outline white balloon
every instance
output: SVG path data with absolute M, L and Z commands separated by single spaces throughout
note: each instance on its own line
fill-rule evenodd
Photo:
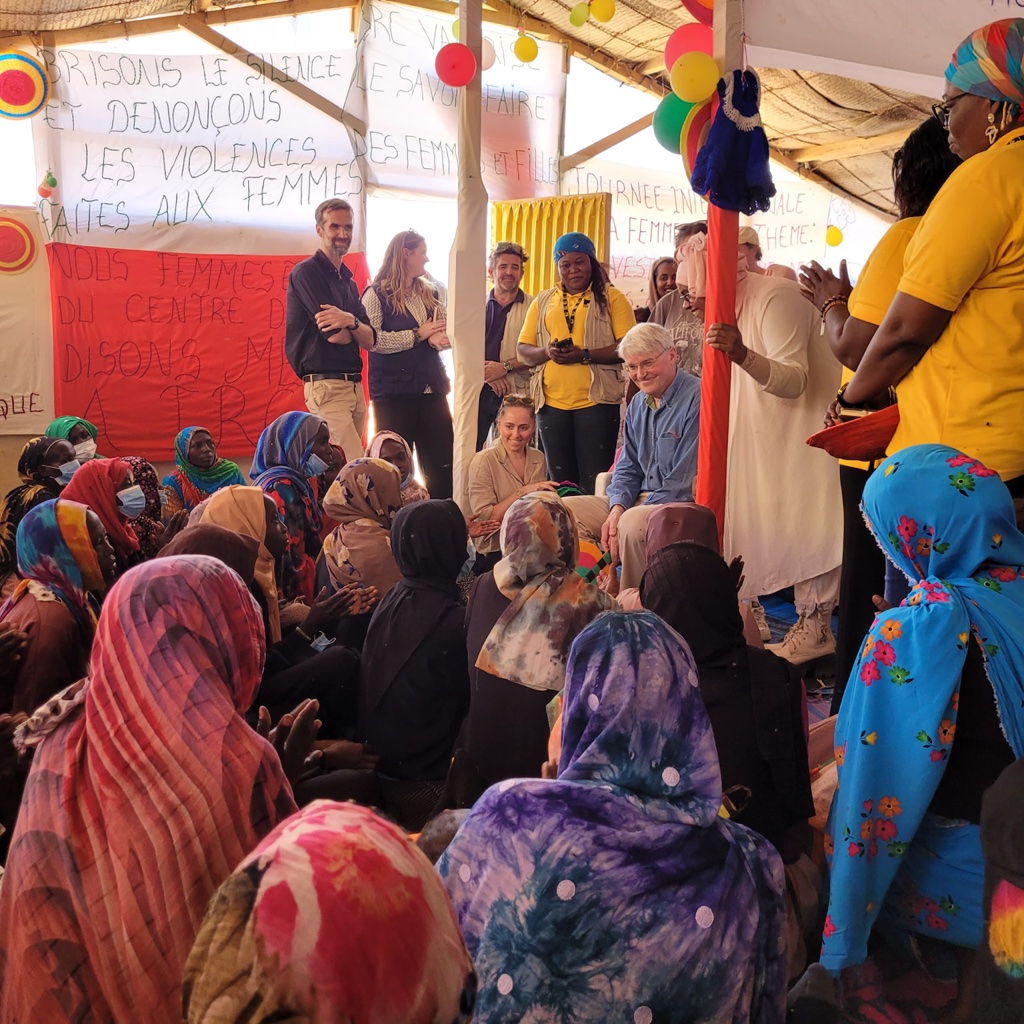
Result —
M 481 42 L 481 69 L 485 71 L 490 69 L 495 63 L 496 59 L 496 53 L 493 45 L 484 37 Z

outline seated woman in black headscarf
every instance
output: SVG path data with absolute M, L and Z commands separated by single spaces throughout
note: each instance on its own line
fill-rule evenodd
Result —
M 686 640 L 697 664 L 701 694 L 710 717 L 722 771 L 723 789 L 736 809 L 731 817 L 769 839 L 788 863 L 798 858 L 807 820 L 814 813 L 802 716 L 802 695 L 799 675 L 773 653 L 748 646 L 743 636 L 743 622 L 737 607 L 735 579 L 723 557 L 708 548 L 684 541 L 664 547 L 651 558 L 640 585 L 642 606 L 660 616 Z
M 389 591 L 374 612 L 364 646 L 360 677 L 358 734 L 380 758 L 378 770 L 385 810 L 409 831 L 420 831 L 443 790 L 454 743 L 469 704 L 469 680 L 465 633 L 465 616 L 456 579 L 467 557 L 467 531 L 464 516 L 452 501 L 430 500 L 413 503 L 399 511 L 390 530 L 393 555 L 404 578 Z

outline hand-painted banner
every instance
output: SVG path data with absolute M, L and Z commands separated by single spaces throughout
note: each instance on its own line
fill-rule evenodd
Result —
M 249 456 L 264 425 L 286 410 L 304 408 L 301 385 L 286 361 L 284 350 L 285 296 L 291 266 L 306 257 L 188 254 L 52 244 L 47 247 L 51 274 L 54 345 L 54 376 L 57 413 L 81 415 L 98 425 L 100 450 L 109 455 L 136 454 L 164 462 L 171 457 L 173 437 L 184 425 L 201 424 L 210 429 L 224 456 Z M 365 260 L 361 254 L 347 259 L 360 284 L 366 282 Z
M 0 369 L 0 434 L 26 434 L 41 433 L 54 416 L 51 330 L 49 312 L 49 282 L 35 210 L 30 208 L 7 208 L 0 219 Z
M 347 104 L 369 127 L 360 156 L 367 185 L 451 196 L 458 192 L 458 105 L 463 91 L 441 83 L 434 68 L 437 50 L 453 41 L 452 30 L 457 8 L 446 15 L 374 0 L 363 4 L 355 76 Z M 484 39 L 494 48 L 495 64 L 482 72 L 482 139 L 481 166 L 485 185 L 491 200 L 521 199 L 556 195 L 558 190 L 558 145 L 565 86 L 563 47 L 540 41 L 538 57 L 526 65 L 512 51 L 518 36 L 514 29 L 484 24 Z
M 295 55 L 267 54 L 275 72 L 250 57 L 248 64 L 212 49 L 209 56 L 161 56 L 67 49 L 42 50 L 54 88 L 53 97 L 34 124 L 38 163 L 51 168 L 59 182 L 52 196 L 40 202 L 39 211 L 46 241 L 127 248 L 237 253 L 286 253 L 304 249 L 313 234 L 313 213 L 319 202 L 335 196 L 348 199 L 356 210 L 356 248 L 361 248 L 363 182 L 353 142 L 339 122 L 288 91 L 284 86 L 294 80 L 340 105 L 350 87 L 355 50 Z

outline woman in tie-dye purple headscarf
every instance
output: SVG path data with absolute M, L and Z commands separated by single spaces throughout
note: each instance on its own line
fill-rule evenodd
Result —
M 597 618 L 573 642 L 566 677 L 562 751 L 557 780 L 511 780 L 487 790 L 438 864 L 480 979 L 475 1024 L 517 1021 L 546 1024 L 754 1022 L 770 1024 L 783 1021 L 786 974 L 782 864 L 773 848 L 759 836 L 719 816 L 721 779 L 710 723 L 700 697 L 693 660 L 683 640 L 654 614 L 610 612 Z

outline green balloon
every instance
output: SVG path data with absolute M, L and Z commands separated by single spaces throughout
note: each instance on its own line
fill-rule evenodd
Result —
M 670 93 L 663 98 L 654 114 L 653 129 L 657 140 L 662 147 L 675 154 L 680 154 L 680 137 L 686 117 L 696 104 L 681 100 L 674 93 Z
M 572 9 L 569 16 L 570 24 L 576 27 L 581 27 L 586 23 L 590 15 L 590 8 L 588 3 L 577 3 Z

